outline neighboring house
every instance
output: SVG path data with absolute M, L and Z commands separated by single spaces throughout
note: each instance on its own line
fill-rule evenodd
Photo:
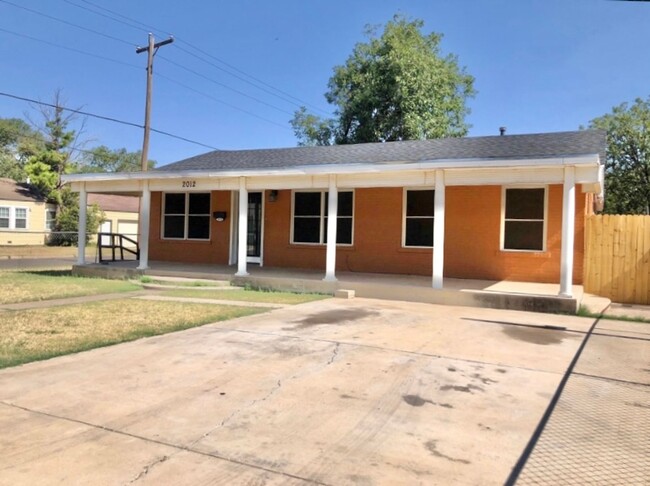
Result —
M 12 179 L 0 178 L 0 246 L 11 245 L 40 245 L 44 244 L 46 236 L 54 227 L 56 211 L 56 206 L 49 204 L 27 184 L 16 182 Z
M 0 178 L 0 246 L 7 245 L 43 245 L 55 227 L 56 205 L 49 203 L 32 188 L 29 184 L 17 182 L 11 179 Z M 100 231 L 124 233 L 137 241 L 139 198 L 131 196 L 94 194 L 90 196 L 87 201 L 88 205 L 97 204 L 104 213 L 105 219 L 101 226 Z
M 571 296 L 571 284 L 582 282 L 585 216 L 593 212 L 595 200 L 602 197 L 605 153 L 605 132 L 589 130 L 558 133 L 461 138 L 317 147 L 210 152 L 143 173 L 81 174 L 63 176 L 84 201 L 92 193 L 142 194 L 142 214 L 149 216 L 142 226 L 140 268 L 147 268 L 148 259 L 213 264 L 237 264 L 237 275 L 246 275 L 248 263 L 277 267 L 322 269 L 326 280 L 336 280 L 336 271 L 431 275 L 433 288 L 442 288 L 443 277 L 548 282 L 560 282 L 560 295 Z
M 137 241 L 138 227 L 139 198 L 131 196 L 104 194 L 90 194 L 87 201 L 88 205 L 96 204 L 101 208 L 104 213 L 104 221 L 102 222 L 98 231 L 104 233 L 119 233 Z

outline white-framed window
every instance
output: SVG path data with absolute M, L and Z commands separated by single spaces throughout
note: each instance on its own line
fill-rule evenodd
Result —
M 521 251 L 540 252 L 545 251 L 546 245 L 547 197 L 547 187 L 504 187 L 502 194 L 502 217 L 501 240 L 501 250 L 510 251 Z
M 164 193 L 163 198 L 162 225 L 162 239 L 210 240 L 210 223 L 211 193 Z
M 403 247 L 416 248 L 433 248 L 434 220 L 435 192 L 433 189 L 422 189 L 404 189 L 403 214 L 403 234 L 402 243 Z
M 0 229 L 28 229 L 28 208 L 24 207 L 2 206 L 0 209 Z
M 0 207 L 0 228 L 9 229 L 10 227 L 10 207 L 6 207 L 2 206 L 4 207 Z
M 298 244 L 327 244 L 328 195 L 328 191 L 294 191 L 292 199 L 292 214 L 291 243 Z M 352 245 L 353 239 L 354 215 L 354 191 L 338 191 L 337 214 L 337 245 Z
M 52 231 L 55 229 L 56 223 L 56 209 L 52 208 L 46 208 L 45 213 L 45 229 L 48 231 Z

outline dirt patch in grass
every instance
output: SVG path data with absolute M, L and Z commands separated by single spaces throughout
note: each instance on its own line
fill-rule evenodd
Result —
M 141 287 L 126 281 L 76 277 L 72 276 L 69 270 L 25 270 L 21 271 L 0 271 L 0 304 L 36 301 L 79 296 L 132 291 L 141 289 Z
M 175 290 L 162 291 L 161 295 L 173 297 L 185 297 L 224 300 L 247 302 L 266 303 L 293 305 L 327 298 L 330 296 L 319 294 L 304 294 L 288 292 L 261 291 L 244 289 L 230 290 L 175 289 Z
M 105 301 L 61 307 L 20 311 L 7 311 L 0 313 L 0 368 L 6 367 L 118 343 L 190 328 L 205 324 L 263 312 L 268 309 L 200 304 L 189 304 L 173 302 L 151 302 L 139 300 L 122 299 L 113 301 Z

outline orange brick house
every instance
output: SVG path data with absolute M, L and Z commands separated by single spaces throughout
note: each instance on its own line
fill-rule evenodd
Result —
M 247 275 L 248 264 L 290 268 L 323 269 L 325 281 L 336 280 L 336 271 L 423 275 L 432 276 L 432 288 L 442 288 L 444 277 L 542 282 L 560 282 L 560 295 L 571 296 L 571 285 L 582 282 L 585 216 L 592 212 L 603 191 L 605 132 L 589 130 L 571 132 L 378 143 L 334 146 L 210 152 L 143 173 L 77 174 L 63 176 L 85 202 L 88 193 L 138 194 L 142 196 L 140 269 L 148 268 L 149 260 L 236 265 L 236 275 Z

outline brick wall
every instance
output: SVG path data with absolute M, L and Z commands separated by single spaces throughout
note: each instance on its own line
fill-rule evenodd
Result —
M 547 251 L 538 253 L 500 252 L 501 202 L 501 186 L 472 186 L 448 187 L 446 191 L 446 206 L 445 277 L 499 279 L 551 282 L 559 282 L 560 264 L 562 185 L 550 185 L 548 194 Z M 403 188 L 372 188 L 355 190 L 354 243 L 351 247 L 340 246 L 337 251 L 337 270 L 360 272 L 398 273 L 421 275 L 432 275 L 432 249 L 402 249 L 402 220 Z M 291 208 L 291 190 L 279 191 L 276 202 L 268 202 L 268 191 L 265 195 L 264 239 L 264 265 L 274 267 L 308 268 L 325 269 L 325 245 L 290 245 Z M 160 193 L 152 193 L 152 216 L 150 254 L 151 260 L 221 263 L 228 263 L 230 217 L 230 192 L 216 190 L 213 194 L 213 210 L 228 210 L 228 220 L 222 223 L 212 220 L 212 238 L 210 242 L 168 241 L 160 240 Z M 591 198 L 576 187 L 576 225 L 574 267 L 574 283 L 582 283 L 585 215 L 591 208 Z

